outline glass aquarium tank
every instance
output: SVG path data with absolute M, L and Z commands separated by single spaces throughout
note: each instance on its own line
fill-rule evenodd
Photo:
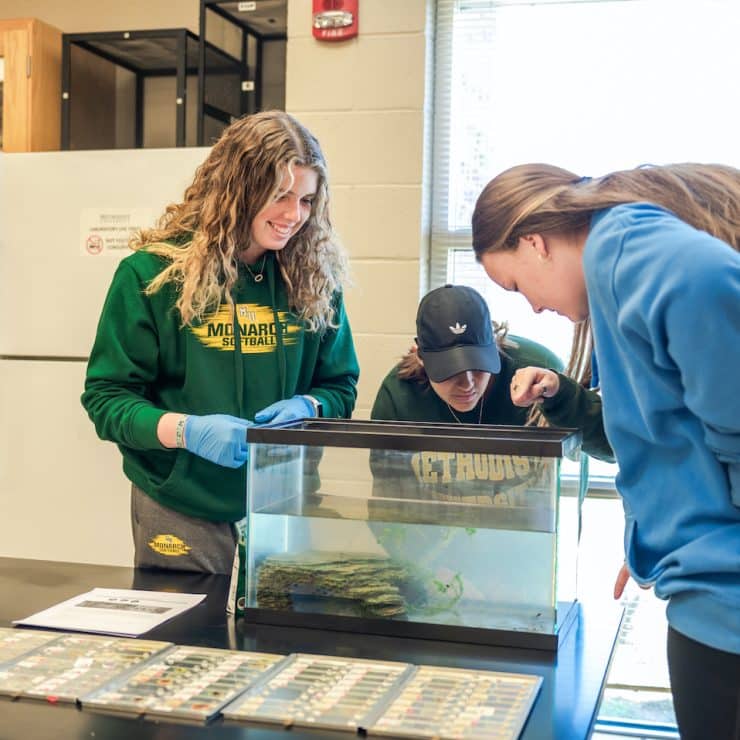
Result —
M 577 614 L 576 568 L 580 507 L 580 433 L 572 429 L 320 419 L 310 419 L 282 425 L 248 428 L 247 435 L 250 450 L 247 476 L 246 599 L 245 618 L 252 622 L 349 630 L 370 633 L 556 650 Z

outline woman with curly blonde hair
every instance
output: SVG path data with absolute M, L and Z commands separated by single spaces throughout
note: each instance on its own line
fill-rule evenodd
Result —
M 669 671 L 679 731 L 683 739 L 740 737 L 740 589 L 740 404 L 732 388 L 740 363 L 740 170 L 721 165 L 683 164 L 639 168 L 590 179 L 547 164 L 514 166 L 493 179 L 480 194 L 473 215 L 473 247 L 488 276 L 504 289 L 522 292 L 535 311 L 554 310 L 579 323 L 572 367 L 583 373 L 591 330 L 603 396 L 605 429 L 620 468 L 616 483 L 625 508 L 625 567 L 616 581 L 615 596 L 620 596 L 628 572 L 642 586 L 653 586 L 657 596 L 667 600 Z
M 245 516 L 246 428 L 251 424 L 277 423 L 319 415 L 349 418 L 354 406 L 359 369 L 342 296 L 348 264 L 331 226 L 326 164 L 317 140 L 296 119 L 281 111 L 269 111 L 242 118 L 228 127 L 200 166 L 181 203 L 169 205 L 157 228 L 144 231 L 132 242 L 135 253 L 122 261 L 109 289 L 90 358 L 82 401 L 101 438 L 116 442 L 123 453 L 124 471 L 132 482 L 132 518 L 136 566 L 230 573 L 238 533 L 234 524 Z

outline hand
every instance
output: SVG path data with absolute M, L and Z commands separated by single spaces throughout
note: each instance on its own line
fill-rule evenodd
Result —
M 625 562 L 620 569 L 615 582 L 613 594 L 615 599 L 619 599 L 623 594 L 626 585 L 631 577 L 627 566 Z M 653 586 L 649 584 L 638 584 L 642 590 L 649 590 Z
M 558 374 L 552 370 L 536 367 L 519 368 L 514 374 L 511 383 L 510 390 L 512 403 L 516 406 L 527 407 L 544 399 L 554 396 L 559 390 L 560 382 Z
M 304 418 L 310 418 L 316 415 L 313 405 L 308 398 L 302 395 L 296 395 L 289 399 L 278 401 L 263 409 L 255 414 L 255 422 L 258 424 L 271 424 L 284 423 Z
M 625 587 L 630 578 L 630 574 L 625 562 L 620 569 L 616 578 L 613 593 L 614 599 L 621 599 Z
M 246 437 L 246 429 L 253 424 L 243 419 L 223 414 L 205 415 L 206 416 L 189 415 L 186 420 L 184 434 L 185 448 L 192 453 L 219 465 L 231 468 L 237 468 L 243 465 L 248 457 L 248 449 Z

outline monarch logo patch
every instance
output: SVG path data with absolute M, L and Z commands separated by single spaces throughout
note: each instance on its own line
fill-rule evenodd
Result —
M 152 539 L 148 544 L 149 547 L 160 555 L 169 556 L 179 556 L 186 555 L 192 548 L 176 536 L 169 534 L 159 534 Z
M 278 345 L 278 334 L 282 335 L 282 341 L 286 346 L 295 345 L 298 341 L 302 329 L 289 312 L 279 311 L 277 317 L 280 326 L 276 326 L 276 318 L 271 306 L 245 303 L 236 305 L 236 312 L 239 319 L 239 329 L 242 354 L 261 354 L 275 352 Z M 223 303 L 217 312 L 211 315 L 203 325 L 193 327 L 189 329 L 203 346 L 224 351 L 234 351 L 236 339 L 234 335 L 234 325 L 231 306 Z

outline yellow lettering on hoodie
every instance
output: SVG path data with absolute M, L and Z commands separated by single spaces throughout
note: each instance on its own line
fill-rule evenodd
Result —
M 489 480 L 494 481 L 501 481 L 504 477 L 504 472 L 502 456 L 498 455 L 488 455 L 488 460 Z
M 439 479 L 441 483 L 448 483 L 452 481 L 451 463 L 455 457 L 455 453 L 445 452 L 439 452 L 437 454 L 442 464 L 442 468 L 441 475 Z
M 287 346 L 296 344 L 302 328 L 290 313 L 283 311 L 277 312 L 278 329 L 275 322 L 276 316 L 271 306 L 245 303 L 237 303 L 236 314 L 239 319 L 239 328 L 241 352 L 245 354 L 273 353 L 278 344 L 277 335 L 279 330 L 282 337 L 282 343 Z M 208 316 L 201 325 L 190 327 L 190 331 L 202 346 L 223 351 L 234 351 L 235 343 L 225 339 L 234 335 L 233 311 L 229 305 L 225 303 L 220 305 L 218 310 Z
M 475 475 L 478 480 L 489 480 L 488 456 L 483 454 L 475 454 L 474 459 Z
M 476 480 L 476 475 L 475 466 L 472 453 L 457 453 L 456 459 L 457 467 L 456 481 L 471 481 Z

